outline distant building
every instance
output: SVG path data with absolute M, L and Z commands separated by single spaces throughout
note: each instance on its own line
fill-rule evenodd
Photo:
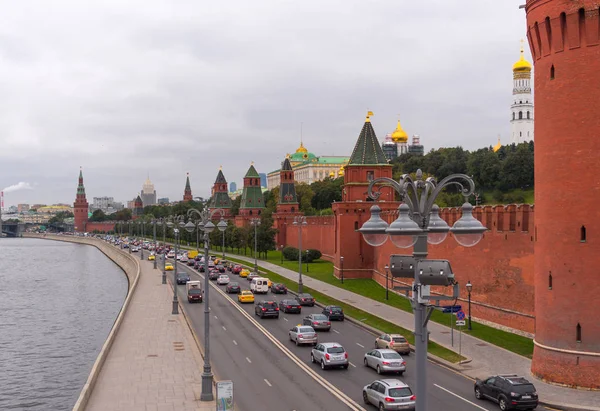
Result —
M 114 203 L 114 198 L 105 196 L 103 197 L 93 197 L 93 201 L 91 207 L 92 210 L 101 209 L 99 210 L 104 210 L 106 209 Z
M 188 202 L 193 200 L 193 197 L 191 189 L 189 177 L 189 173 L 187 173 L 186 179 L 186 183 L 184 191 L 183 202 Z
M 398 147 L 396 143 L 392 140 L 392 134 L 390 133 L 388 134 L 387 134 L 385 139 L 383 143 L 382 144 L 382 148 L 385 156 L 388 161 L 390 161 L 398 157 Z
M 237 184 L 235 182 L 231 182 L 229 185 L 229 192 L 232 193 L 236 192 L 237 190 Z
M 30 210 L 30 205 L 28 204 L 18 204 L 17 207 L 17 212 L 20 213 L 24 213 Z
M 259 173 L 260 179 L 261 187 L 267 187 L 267 177 L 266 173 Z
M 44 207 L 47 205 L 45 204 L 35 204 L 30 207 L 30 210 L 33 209 L 37 210 L 39 208 Z
M 13 214 L 18 212 L 18 207 L 13 205 L 8 208 L 8 213 L 9 213 Z
M 156 204 L 156 198 L 157 200 L 156 191 L 153 184 L 150 180 L 149 175 L 143 186 L 141 194 L 141 198 L 144 206 L 147 206 Z
M 521 50 L 520 59 L 513 66 L 513 101 L 511 107 L 512 117 L 511 122 L 511 142 L 517 144 L 534 140 L 534 109 L 531 85 L 531 74 L 532 66 L 524 57 L 524 50 L 522 45 Z
M 54 215 L 60 212 L 72 212 L 73 210 L 74 209 L 70 206 L 66 205 L 54 205 L 50 206 L 47 206 L 41 207 L 37 209 L 37 213 L 42 214 L 47 214 Z
M 166 198 L 159 198 L 157 202 L 160 205 L 168 205 L 170 202 L 168 197 Z
M 420 142 L 420 137 L 417 135 L 413 135 L 412 140 L 412 144 L 408 146 L 408 153 L 421 156 L 424 155 L 424 147 Z

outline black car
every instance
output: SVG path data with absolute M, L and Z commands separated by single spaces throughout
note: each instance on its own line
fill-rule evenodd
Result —
M 343 310 L 340 306 L 327 306 L 322 310 L 322 314 L 326 315 L 329 319 L 330 320 L 335 320 L 344 321 L 345 317 Z
M 218 264 L 216 267 L 217 270 L 221 273 L 225 273 L 225 268 L 222 264 Z
M 190 282 L 190 278 L 188 274 L 183 272 L 181 272 L 177 274 L 177 284 L 183 284 L 185 285 L 189 280 Z
M 300 304 L 300 305 L 313 307 L 315 304 L 315 300 L 310 294 L 306 293 L 300 293 L 302 294 L 298 294 L 297 298 Z
M 214 281 L 216 281 L 218 278 L 220 274 L 219 271 L 211 271 L 209 274 L 209 280 Z
M 195 260 L 193 259 L 188 259 L 187 264 L 189 266 L 193 266 L 195 262 Z
M 285 313 L 301 313 L 301 306 L 299 302 L 297 300 L 293 299 L 284 299 L 279 302 L 279 306 L 280 310 L 281 311 Z
M 478 399 L 487 399 L 498 403 L 501 410 L 532 410 L 538 406 L 538 396 L 534 385 L 525 378 L 517 375 L 496 375 L 483 380 L 476 379 L 474 386 L 475 397 Z
M 238 282 L 230 282 L 226 287 L 226 292 L 229 293 L 233 293 L 237 294 L 241 293 L 241 288 Z
M 271 287 L 271 292 L 277 294 L 287 294 L 287 288 L 284 284 L 280 283 L 273 283 Z
M 272 317 L 279 318 L 279 308 L 276 301 L 260 301 L 255 307 L 255 314 L 262 318 L 267 317 Z
M 205 273 L 205 265 L 206 264 L 202 263 L 200 265 L 199 263 L 198 270 L 198 271 L 203 273 L 204 271 Z

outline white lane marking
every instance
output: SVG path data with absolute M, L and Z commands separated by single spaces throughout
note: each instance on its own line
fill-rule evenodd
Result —
M 238 345 L 238 344 L 234 339 L 233 341 L 234 345 Z
M 224 326 L 222 326 L 223 330 L 226 331 L 226 327 Z
M 338 334 L 340 334 L 340 332 L 336 330 L 331 330 L 334 332 Z
M 362 344 L 358 343 L 355 344 L 361 347 L 361 348 L 365 348 Z
M 436 384 L 434 384 L 434 386 L 468 403 L 481 410 L 488 411 L 487 409 L 480 406 L 470 401 L 447 389 Z
M 266 379 L 264 379 L 265 383 L 270 387 L 272 387 L 272 384 Z
M 356 365 L 355 365 L 351 362 L 348 363 L 353 367 L 356 367 Z
M 288 319 L 284 317 L 284 320 L 287 321 L 288 321 Z
M 249 363 L 253 363 L 252 362 L 247 356 L 246 359 Z

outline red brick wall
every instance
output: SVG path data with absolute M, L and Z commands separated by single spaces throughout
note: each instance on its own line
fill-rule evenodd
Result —
M 113 222 L 90 222 L 88 221 L 85 226 L 86 232 L 90 233 L 96 230 L 100 232 L 107 232 L 114 231 L 115 223 Z

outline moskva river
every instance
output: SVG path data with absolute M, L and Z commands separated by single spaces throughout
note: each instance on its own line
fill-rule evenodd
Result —
M 75 403 L 102 346 L 120 310 L 127 292 L 127 280 L 123 271 L 95 247 L 56 241 L 20 238 L 0 238 L 0 410 L 71 410 Z

